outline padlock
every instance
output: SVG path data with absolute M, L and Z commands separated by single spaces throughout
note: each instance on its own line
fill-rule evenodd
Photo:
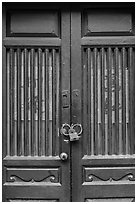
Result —
M 75 141 L 79 140 L 81 136 L 79 136 L 82 132 L 82 128 L 81 124 L 73 124 L 75 125 L 71 124 L 71 127 L 69 124 L 65 123 L 62 125 L 62 126 L 60 131 L 62 135 L 67 136 L 69 136 L 69 140 L 64 139 L 64 141 L 68 143 L 70 141 Z M 80 129 L 78 133 L 75 129 L 78 129 L 75 127 L 79 127 Z
M 79 140 L 80 136 L 78 136 L 77 132 L 72 128 L 70 128 L 69 133 L 70 141 L 74 141 Z

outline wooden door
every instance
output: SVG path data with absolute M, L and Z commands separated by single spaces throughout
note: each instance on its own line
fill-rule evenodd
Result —
M 3 201 L 17 202 L 28 201 L 56 201 L 70 201 L 70 146 L 65 142 L 60 134 L 60 125 L 66 122 L 70 123 L 70 104 L 69 100 L 70 84 L 70 12 L 64 6 L 49 4 L 44 4 L 4 3 L 3 6 Z M 68 157 L 67 161 L 62 161 L 59 156 L 62 152 L 66 153 Z M 66 103 L 67 96 L 67 105 Z
M 134 4 L 101 4 L 82 5 L 72 10 L 71 17 L 71 74 L 72 120 L 73 124 L 78 123 L 82 124 L 83 132 L 79 141 L 71 143 L 72 147 L 72 201 L 98 202 L 117 201 L 123 202 L 128 201 L 134 201 L 134 182 L 135 178 L 134 171 L 134 157 L 135 129 L 134 116 L 135 112 L 134 105 L 134 97 L 135 93 L 134 86 L 135 67 L 134 42 Z
M 102 201 L 134 201 L 134 196 L 134 127 L 134 71 L 134 4 L 130 3 L 119 4 L 91 3 L 52 4 L 44 3 L 3 3 L 3 10 L 3 130 L 3 201 L 68 201 L 83 201 L 87 202 Z M 70 124 L 81 124 L 83 131 L 79 140 L 70 142 L 67 137 L 60 133 L 61 128 L 64 123 Z M 66 153 L 66 161 L 60 158 L 61 153 Z

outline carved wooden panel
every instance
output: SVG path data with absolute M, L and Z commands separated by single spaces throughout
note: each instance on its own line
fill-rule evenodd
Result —
M 23 183 L 28 185 L 31 184 L 31 185 L 34 184 L 46 184 L 50 183 L 50 186 L 53 183 L 60 183 L 60 170 L 57 168 L 32 168 L 28 168 L 22 167 L 24 168 L 6 168 L 6 183 L 4 183 L 8 185 L 12 184 L 13 185 L 18 183 L 19 184 L 23 184 Z
M 82 87 L 83 87 L 82 93 L 83 109 L 83 133 L 85 136 L 83 139 L 85 143 L 84 154 L 93 155 L 119 155 L 134 154 L 135 134 L 134 130 L 135 126 L 134 121 L 134 111 L 135 113 L 134 104 L 134 76 L 135 62 L 134 47 L 109 47 L 89 47 L 83 49 Z
M 16 11 L 12 10 L 8 12 L 7 31 L 7 35 L 10 36 L 44 36 L 55 37 L 60 36 L 59 14 L 57 11 L 53 11 L 33 10 L 20 10 Z
M 59 85 L 60 78 L 59 55 L 59 49 L 35 48 L 37 49 L 23 48 L 12 48 L 7 50 L 7 61 L 6 65 L 7 71 L 7 156 L 31 156 L 58 155 L 59 147 L 59 91 L 60 83 Z
M 133 28 L 134 28 L 133 23 L 134 18 L 131 10 L 121 10 L 117 8 L 109 9 L 99 9 L 94 8 L 94 9 L 86 11 L 83 14 L 83 35 L 87 36 L 98 35 L 132 35 L 134 31 Z
M 135 169 L 132 167 L 100 167 L 94 168 L 84 167 L 83 170 L 84 178 L 84 182 L 90 182 L 94 183 L 98 182 L 102 182 L 107 184 L 108 183 L 112 183 L 117 182 L 115 183 L 122 182 L 128 182 L 135 181 Z

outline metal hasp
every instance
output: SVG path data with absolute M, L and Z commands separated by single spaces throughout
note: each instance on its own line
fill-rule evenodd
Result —
M 63 123 L 61 130 L 61 134 L 66 135 L 64 136 L 69 136 L 70 141 L 75 141 L 79 140 L 81 136 L 79 136 L 82 132 L 82 125 L 80 124 L 73 124 L 75 125 L 71 124 L 71 127 L 69 124 L 65 123 L 64 125 Z
M 68 90 L 63 90 L 62 93 L 62 108 L 69 108 L 70 106 L 70 102 L 69 104 L 70 98 L 70 94 Z

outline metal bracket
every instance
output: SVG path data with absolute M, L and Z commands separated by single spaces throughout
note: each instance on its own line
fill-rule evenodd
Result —
M 69 97 L 70 99 L 69 95 L 70 95 L 68 90 L 64 90 L 63 92 L 62 90 L 62 108 L 69 108 L 70 106 L 70 100 Z

